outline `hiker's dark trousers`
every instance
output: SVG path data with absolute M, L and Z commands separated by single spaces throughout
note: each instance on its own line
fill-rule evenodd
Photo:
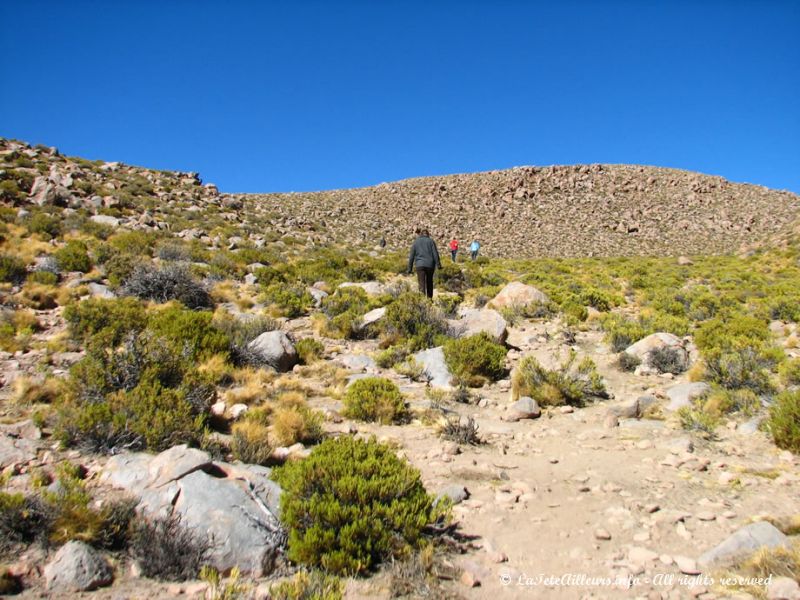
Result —
M 434 267 L 416 267 L 416 271 L 418 280 L 419 292 L 426 295 L 430 298 L 433 298 L 433 285 Z

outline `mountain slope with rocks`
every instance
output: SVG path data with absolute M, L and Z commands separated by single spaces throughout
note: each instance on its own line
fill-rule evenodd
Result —
M 666 168 L 599 164 L 591 165 L 522 167 L 501 171 L 410 179 L 366 188 L 290 194 L 235 195 L 246 204 L 255 203 L 258 211 L 267 209 L 282 227 L 318 231 L 320 238 L 337 237 L 353 243 L 377 241 L 383 235 L 391 248 L 404 248 L 418 224 L 425 224 L 442 244 L 454 235 L 464 242 L 480 238 L 484 254 L 491 256 L 537 257 L 617 256 L 728 253 L 787 230 L 800 216 L 800 197 L 789 192 L 770 190 L 761 186 L 732 183 L 720 177 Z

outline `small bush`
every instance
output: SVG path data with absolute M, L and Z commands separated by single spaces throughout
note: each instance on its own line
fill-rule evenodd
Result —
M 130 552 L 140 568 L 143 576 L 154 579 L 169 581 L 183 581 L 197 578 L 201 569 L 207 561 L 210 549 L 209 541 L 205 537 L 182 525 L 180 515 L 175 514 L 165 517 L 159 517 L 152 520 L 138 520 L 132 528 Z
M 53 286 L 57 284 L 59 280 L 58 274 L 48 271 L 34 271 L 28 275 L 28 280 L 34 283 L 51 286 Z
M 150 331 L 167 342 L 172 350 L 191 360 L 203 360 L 215 354 L 226 352 L 229 348 L 230 341 L 226 334 L 212 324 L 212 313 L 205 311 L 198 311 L 188 310 L 180 306 L 170 306 L 155 312 L 150 316 L 148 327 Z
M 23 282 L 26 276 L 26 271 L 25 264 L 17 257 L 3 252 L 0 256 L 0 282 L 5 282 L 17 284 Z
M 272 586 L 269 591 L 271 600 L 339 600 L 343 598 L 344 587 L 343 582 L 338 578 L 316 570 L 309 572 L 301 571 L 294 575 L 291 579 Z
M 622 372 L 633 372 L 641 363 L 641 359 L 637 356 L 623 351 L 618 354 L 617 365 Z
M 303 338 L 296 343 L 295 347 L 301 364 L 308 365 L 318 360 L 322 357 L 325 348 L 323 344 L 314 338 Z
M 784 391 L 777 396 L 770 410 L 767 427 L 778 447 L 790 450 L 796 454 L 800 454 L 800 390 Z
M 214 326 L 226 335 L 230 343 L 229 350 L 233 363 L 238 366 L 258 366 L 263 360 L 247 346 L 262 333 L 279 329 L 279 324 L 272 318 L 260 315 L 244 315 L 236 316 L 224 311 L 218 311 L 213 320 Z
M 274 449 L 267 425 L 252 417 L 247 412 L 247 417 L 233 425 L 232 432 L 231 449 L 234 459 L 250 464 L 266 465 L 270 460 Z
M 284 446 L 288 446 L 300 442 L 306 444 L 315 443 L 321 440 L 323 435 L 322 425 L 323 417 L 322 413 L 312 410 L 303 402 L 301 406 L 291 405 L 281 406 L 276 409 L 272 416 L 273 432 L 278 443 Z
M 487 381 L 495 381 L 506 375 L 504 366 L 506 354 L 506 350 L 502 345 L 498 344 L 485 332 L 479 334 L 460 339 L 450 340 L 445 344 L 443 349 L 446 362 L 451 371 L 457 379 L 473 387 L 478 387 Z
M 653 349 L 650 353 L 650 364 L 661 373 L 669 373 L 677 375 L 683 372 L 687 367 L 684 353 L 680 349 L 667 346 L 663 346 Z
M 88 249 L 85 243 L 75 240 L 71 240 L 53 254 L 61 271 L 73 272 L 72 271 L 85 273 L 91 270 L 92 266 L 91 260 L 88 254 Z
M 344 400 L 346 416 L 369 422 L 379 422 L 383 424 L 399 423 L 407 418 L 407 411 L 404 399 L 397 386 L 388 379 L 377 377 L 368 377 L 354 381 L 348 388 Z
M 448 440 L 464 445 L 478 445 L 482 443 L 478 431 L 478 427 L 473 418 L 469 417 L 465 420 L 457 416 L 448 419 L 441 431 L 441 437 Z
M 26 226 L 30 234 L 38 234 L 47 240 L 56 238 L 61 234 L 62 228 L 62 221 L 58 217 L 42 212 L 36 212 L 27 219 Z
M 117 347 L 128 333 L 141 331 L 145 328 L 147 321 L 144 305 L 138 300 L 133 298 L 107 299 L 91 298 L 67 306 L 64 311 L 64 318 L 68 324 L 70 333 L 74 339 L 86 343 L 96 337 L 99 346 Z
M 793 358 L 784 362 L 779 369 L 779 373 L 784 384 L 788 386 L 796 386 L 800 385 L 800 358 Z
M 122 294 L 162 303 L 172 300 L 177 300 L 190 309 L 213 307 L 213 302 L 206 288 L 193 277 L 185 266 L 181 264 L 169 264 L 159 268 L 154 268 L 150 265 L 138 265 L 130 276 L 121 287 Z
M 285 284 L 272 284 L 265 289 L 264 296 L 266 301 L 278 308 L 282 316 L 290 318 L 298 317 L 307 313 L 313 304 L 313 299 L 305 287 L 301 286 L 288 286 Z
M 392 346 L 379 352 L 375 358 L 377 365 L 382 368 L 391 368 L 396 364 L 404 360 L 409 354 L 408 350 L 400 346 Z
M 34 542 L 45 542 L 51 525 L 52 517 L 50 512 L 40 499 L 34 496 L 25 496 L 20 493 L 11 493 L 0 492 L 0 557 L 6 556 L 18 547 L 26 546 Z
M 383 321 L 384 332 L 391 338 L 406 340 L 409 351 L 420 350 L 435 346 L 448 331 L 448 325 L 443 313 L 433 305 L 429 299 L 418 293 L 410 292 L 401 295 L 387 307 L 386 315 Z
M 394 455 L 391 449 L 373 439 L 366 441 L 346 437 L 325 441 L 314 449 L 308 458 L 287 464 L 273 471 L 273 476 L 283 489 L 281 504 L 281 520 L 289 529 L 288 556 L 290 560 L 313 567 L 320 567 L 333 574 L 357 574 L 367 572 L 386 560 L 402 556 L 422 542 L 425 527 L 434 522 L 437 516 L 431 497 L 426 493 L 418 471 Z
M 720 416 L 708 413 L 696 406 L 683 406 L 678 411 L 678 415 L 682 428 L 688 431 L 694 431 L 703 433 L 709 435 L 713 435 L 720 422 Z
M 773 364 L 772 359 L 755 348 L 749 346 L 736 350 L 725 351 L 716 348 L 705 352 L 704 356 L 706 377 L 710 381 L 728 389 L 736 389 L 747 388 L 758 394 L 770 393 L 773 388 L 770 378 L 769 371 Z
M 572 351 L 567 359 L 557 370 L 548 370 L 541 366 L 533 356 L 522 358 L 512 377 L 512 390 L 514 399 L 524 396 L 529 396 L 543 406 L 568 404 L 574 406 L 581 406 L 591 399 L 608 397 L 602 378 L 597 372 L 594 362 L 587 357 L 576 364 L 576 354 Z

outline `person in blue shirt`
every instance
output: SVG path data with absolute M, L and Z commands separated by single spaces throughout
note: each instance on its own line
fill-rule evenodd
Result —
M 474 261 L 477 257 L 480 249 L 480 244 L 478 240 L 473 240 L 470 246 L 471 259 Z

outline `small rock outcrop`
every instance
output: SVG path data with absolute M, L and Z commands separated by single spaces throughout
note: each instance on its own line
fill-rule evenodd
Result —
M 113 582 L 113 571 L 109 564 L 95 549 L 81 541 L 70 541 L 59 549 L 53 558 L 44 568 L 45 587 L 50 591 L 63 593 L 89 591 L 109 585 Z
M 523 307 L 535 304 L 545 304 L 549 302 L 549 297 L 535 287 L 515 281 L 507 284 L 490 302 L 490 306 L 496 309 L 502 308 Z
M 499 343 L 503 343 L 507 336 L 507 322 L 500 313 L 492 309 L 465 309 L 459 312 L 462 318 L 448 321 L 450 325 L 457 337 L 467 337 L 485 332 L 495 341 Z
M 739 529 L 719 544 L 699 557 L 698 563 L 702 568 L 726 562 L 755 551 L 762 547 L 774 548 L 779 547 L 789 547 L 790 543 L 788 537 L 771 524 L 765 521 L 757 521 Z
M 286 372 L 292 369 L 298 362 L 298 356 L 293 343 L 283 331 L 268 331 L 261 334 L 248 344 L 248 348 L 252 351 L 266 364 L 274 368 L 280 372 Z
M 670 401 L 665 408 L 670 411 L 676 411 L 684 407 L 690 406 L 693 400 L 702 396 L 710 390 L 710 385 L 704 382 L 693 382 L 689 383 L 683 383 L 672 386 L 665 391 Z
M 446 363 L 442 346 L 417 352 L 412 358 L 421 366 L 432 387 L 443 389 L 449 389 L 452 387 L 451 382 L 453 376 Z

